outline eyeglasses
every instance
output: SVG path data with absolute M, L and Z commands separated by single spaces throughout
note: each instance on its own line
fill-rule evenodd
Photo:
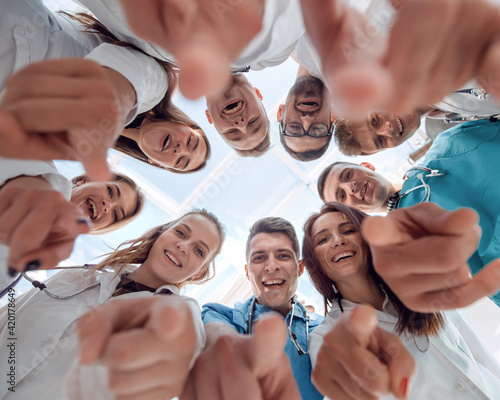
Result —
M 317 138 L 326 137 L 332 135 L 333 124 L 329 125 L 322 123 L 316 123 L 312 124 L 306 132 L 304 128 L 300 123 L 292 122 L 286 124 L 284 128 L 282 122 L 279 123 L 280 134 L 287 136 L 293 137 L 297 137 L 308 136 Z

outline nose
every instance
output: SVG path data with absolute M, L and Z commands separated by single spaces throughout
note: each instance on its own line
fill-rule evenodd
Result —
M 180 141 L 179 141 L 175 144 L 174 149 L 174 154 L 176 154 L 177 155 L 182 153 L 185 152 L 185 145 Z
M 265 268 L 267 272 L 274 272 L 278 270 L 279 270 L 279 266 L 277 262 L 277 261 L 273 255 L 271 255 L 268 259 Z
M 245 120 L 246 120 L 244 115 L 241 115 L 237 117 L 232 121 L 235 126 L 240 126 L 245 125 Z
M 346 245 L 345 237 L 339 233 L 338 232 L 333 234 L 333 240 L 331 241 L 332 245 L 332 247 L 336 248 L 342 246 Z
M 389 137 L 393 137 L 395 133 L 393 124 L 389 121 L 386 121 L 386 122 L 377 132 L 378 135 L 383 136 Z
M 112 207 L 112 204 L 108 201 L 104 199 L 103 200 L 102 202 L 103 206 L 103 212 L 106 214 L 110 212 Z
M 309 114 L 301 114 L 300 119 L 305 132 L 307 132 L 308 131 L 310 126 L 313 122 L 313 117 Z
M 182 252 L 183 254 L 187 254 L 188 252 L 188 246 L 186 242 L 184 241 L 180 241 L 182 242 L 178 242 L 176 246 L 178 250 Z
M 357 190 L 357 186 L 358 188 L 357 182 L 354 180 L 350 181 L 344 182 L 341 183 L 341 187 L 348 193 L 355 193 Z

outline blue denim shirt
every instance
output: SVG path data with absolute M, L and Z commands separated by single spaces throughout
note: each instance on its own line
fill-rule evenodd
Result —
M 217 303 L 209 303 L 204 305 L 202 311 L 202 317 L 204 324 L 212 322 L 220 322 L 232 326 L 239 334 L 248 334 L 247 328 L 251 302 L 254 297 L 253 296 L 243 303 L 237 303 L 233 309 Z M 319 393 L 312 383 L 310 378 L 312 369 L 309 355 L 299 355 L 289 336 L 285 348 L 285 352 L 289 358 L 294 376 L 298 385 L 303 400 L 322 400 L 323 396 Z M 292 327 L 292 332 L 296 335 L 299 342 L 303 349 L 307 349 L 305 310 L 301 303 L 297 303 L 295 308 Z M 324 318 L 313 313 L 308 313 L 310 319 L 309 326 L 309 334 Z M 254 313 L 254 321 L 258 320 L 259 316 L 268 312 L 274 312 L 269 308 L 256 303 Z M 287 326 L 290 320 L 290 311 L 286 317 Z

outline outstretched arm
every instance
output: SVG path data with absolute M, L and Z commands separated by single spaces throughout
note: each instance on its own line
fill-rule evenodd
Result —
M 500 289 L 500 260 L 495 260 L 472 277 L 467 261 L 477 248 L 480 233 L 477 214 L 471 209 L 460 209 L 453 212 L 447 211 L 432 203 L 423 203 L 412 207 L 394 210 L 385 217 L 371 217 L 363 224 L 363 235 L 370 245 L 375 269 L 406 306 L 414 311 L 425 312 L 433 312 L 464 307 L 485 296 L 492 295 Z
M 500 100 L 499 84 L 500 48 L 500 9 L 486 0 L 390 0 L 397 13 L 389 38 L 383 37 L 364 16 L 337 0 L 301 0 L 307 31 L 321 57 L 323 73 L 331 90 L 335 105 L 341 112 L 355 116 L 363 116 L 370 110 L 379 109 L 401 114 L 433 104 L 475 77 L 483 87 Z
M 0 242 L 10 246 L 7 264 L 10 274 L 25 271 L 27 267 L 39 269 L 47 269 L 55 266 L 70 255 L 75 241 L 78 235 L 89 231 L 90 222 L 81 209 L 69 201 L 59 192 L 55 190 L 44 178 L 37 176 L 22 176 L 10 180 L 0 188 Z
M 108 395 L 110 390 L 117 398 L 140 399 L 170 398 L 180 395 L 188 375 L 193 358 L 201 343 L 196 331 L 194 319 L 201 325 L 201 315 L 194 316 L 187 302 L 178 295 L 126 299 L 118 298 L 107 302 L 102 306 L 89 312 L 80 318 L 78 325 L 81 365 L 72 371 L 69 377 L 67 387 L 71 398 L 80 399 L 84 391 L 89 398 L 101 398 Z M 78 389 L 91 376 L 104 385 L 95 387 L 91 390 L 85 387 Z M 108 377 L 107 383 L 98 378 L 103 366 L 107 367 Z
M 226 400 L 238 398 L 242 400 L 259 399 L 292 400 L 300 400 L 300 395 L 291 368 L 289 360 L 283 350 L 286 340 L 286 333 L 282 318 L 275 316 L 268 316 L 260 319 L 254 326 L 254 335 L 245 336 L 238 333 L 229 326 L 222 323 L 214 322 L 206 324 L 207 340 L 207 348 L 198 358 L 187 382 L 181 400 Z
M 410 382 L 416 368 L 414 360 L 401 341 L 397 336 L 382 329 L 377 326 L 377 316 L 374 310 L 368 306 L 359 306 L 349 313 L 343 314 L 332 328 L 321 338 L 313 332 L 311 348 L 314 353 L 314 366 L 312 377 L 314 383 L 320 391 L 331 399 L 362 400 L 371 400 L 391 394 L 398 398 L 405 398 L 409 392 Z
M 107 180 L 110 174 L 106 161 L 107 150 L 114 142 L 123 129 L 125 119 L 135 104 L 135 92 L 129 82 L 119 73 L 88 60 L 78 59 L 57 59 L 29 65 L 12 76 L 7 83 L 5 93 L 0 103 L 0 155 L 15 158 L 23 158 L 49 160 L 54 159 L 65 159 L 82 161 L 90 178 L 94 180 Z

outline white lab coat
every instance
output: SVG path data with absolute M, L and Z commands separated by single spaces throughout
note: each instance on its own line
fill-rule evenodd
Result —
M 462 400 L 479 399 L 484 400 L 497 398 L 500 391 L 500 366 L 485 344 L 469 319 L 460 311 L 446 312 L 446 326 L 440 333 L 439 337 L 430 337 L 430 346 L 427 352 L 422 352 L 427 346 L 426 337 L 401 337 L 406 348 L 414 358 L 418 368 L 417 373 L 412 382 L 408 398 L 410 400 L 441 400 L 445 399 Z M 325 319 L 312 333 L 310 339 L 310 352 L 311 360 L 314 367 L 323 341 L 323 337 L 335 324 L 342 313 L 336 303 Z M 383 311 L 377 311 L 378 325 L 385 330 L 393 332 L 397 321 L 396 312 L 392 304 L 386 299 L 383 306 Z M 358 305 L 342 299 L 343 311 L 348 312 Z M 393 395 L 382 399 L 394 399 Z
M 4 87 L 7 79 L 15 72 L 28 65 L 43 60 L 72 57 L 89 59 L 118 72 L 130 82 L 136 92 L 137 102 L 131 113 L 127 116 L 126 123 L 130 123 L 138 113 L 144 112 L 150 109 L 163 99 L 168 87 L 165 70 L 147 54 L 125 47 L 112 45 L 104 42 L 102 38 L 95 34 L 83 33 L 79 22 L 70 19 L 60 14 L 54 14 L 44 6 L 41 0 L 0 0 L 0 70 L 0 94 Z
M 261 30 L 252 40 L 233 63 L 233 68 L 238 69 L 248 65 L 255 70 L 260 70 L 266 67 L 277 65 L 285 61 L 294 49 L 297 41 L 305 32 L 299 0 L 266 0 L 265 9 Z M 84 5 L 114 34 L 120 39 L 132 43 L 148 54 L 163 60 L 176 62 L 174 58 L 170 53 L 158 46 L 147 42 L 134 34 L 128 27 L 125 17 L 118 0 L 81 0 L 76 3 Z M 226 4 L 231 7 L 230 1 Z M 221 13 L 222 19 L 225 14 Z
M 93 371 L 91 367 L 87 367 L 73 375 L 73 384 L 67 397 L 64 391 L 64 378 L 78 357 L 77 338 L 74 330 L 76 320 L 87 311 L 105 302 L 110 297 L 120 280 L 120 276 L 115 276 L 114 272 L 101 272 L 97 278 L 84 277 L 82 269 L 62 271 L 45 282 L 51 292 L 61 295 L 71 294 L 99 280 L 101 285 L 68 300 L 53 299 L 36 289 L 29 291 L 15 300 L 15 340 L 8 339 L 10 335 L 7 324 L 7 307 L 0 308 L 0 325 L 2 329 L 0 336 L 0 373 L 3 378 L 7 377 L 10 366 L 7 362 L 10 350 L 4 343 L 15 342 L 16 378 L 15 393 L 9 391 L 5 384 L 1 385 L 0 399 L 24 399 L 51 400 L 55 399 L 112 398 L 102 379 L 98 379 L 99 368 Z M 205 345 L 205 335 L 199 306 L 194 299 L 183 296 L 191 310 L 198 340 L 197 355 Z M 127 298 L 149 296 L 151 292 L 140 292 L 122 295 Z M 180 293 L 175 286 L 165 285 L 157 290 L 167 288 L 176 294 Z M 127 266 L 122 273 L 131 272 L 136 266 Z M 86 381 L 79 382 L 80 377 Z
M 42 161 L 15 159 L 0 157 L 0 189 L 7 180 L 23 175 L 30 176 L 40 176 L 49 182 L 55 190 L 61 192 L 70 201 L 72 187 L 67 178 L 59 173 L 52 161 Z M 0 243 L 0 291 L 14 280 L 7 275 L 7 268 L 8 246 Z

